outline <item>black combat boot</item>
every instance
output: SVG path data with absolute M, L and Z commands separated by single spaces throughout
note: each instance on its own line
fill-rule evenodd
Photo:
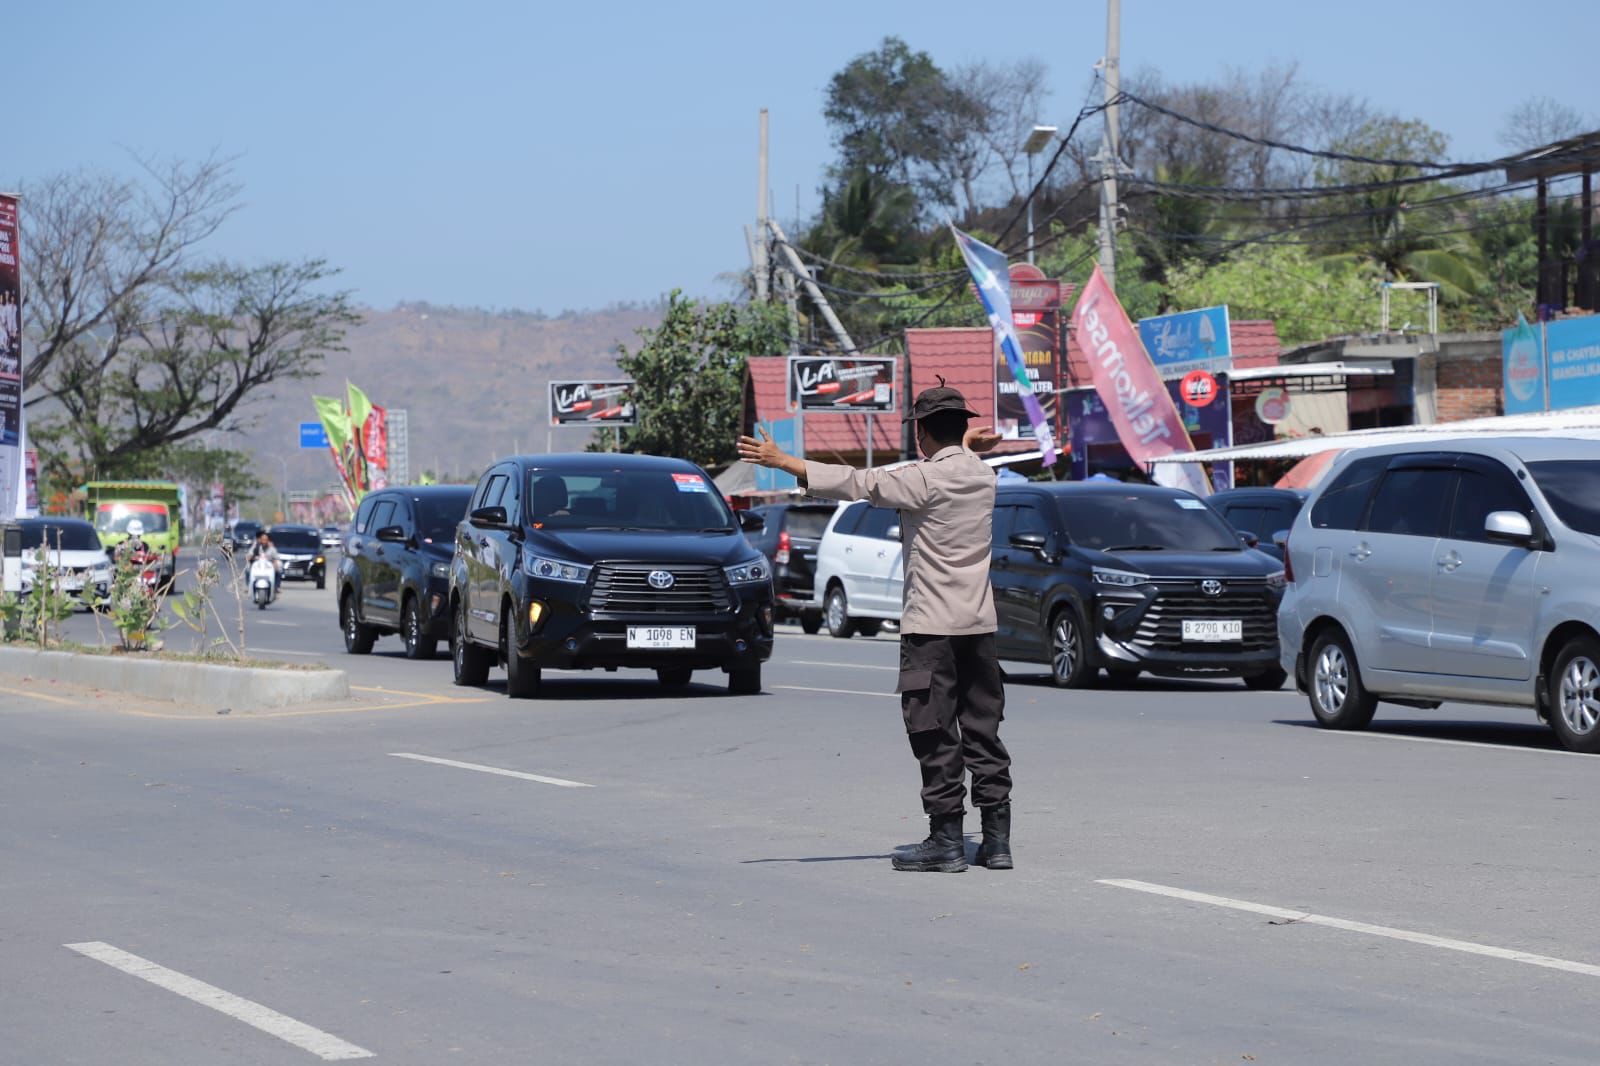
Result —
M 952 814 L 930 816 L 930 836 L 922 843 L 897 852 L 892 859 L 894 869 L 902 871 L 931 872 L 961 872 L 967 870 L 962 811 Z
M 1003 803 L 998 805 L 981 809 L 982 833 L 982 842 L 975 858 L 976 864 L 992 870 L 1013 870 L 1013 862 L 1009 844 L 1010 830 L 1010 803 Z

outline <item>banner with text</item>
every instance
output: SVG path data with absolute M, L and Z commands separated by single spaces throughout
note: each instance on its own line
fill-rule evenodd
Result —
M 1146 318 L 1138 322 L 1139 335 L 1148 355 L 1162 377 L 1182 377 L 1196 369 L 1216 374 L 1232 368 L 1230 319 L 1227 306 L 1223 305 Z
M 636 383 L 627 380 L 593 382 L 583 381 L 553 381 L 549 383 L 550 425 L 581 425 L 632 426 L 637 424 L 637 414 L 633 395 Z
M 1133 460 L 1142 465 L 1157 463 L 1165 456 L 1194 450 L 1184 423 L 1160 375 L 1139 340 L 1139 336 L 1097 265 L 1072 312 L 1079 344 L 1090 365 L 1094 386 L 1103 401 L 1123 446 Z M 1156 481 L 1203 495 L 1210 494 L 1203 470 L 1196 464 L 1165 463 L 1156 468 Z
M 898 357 L 887 356 L 833 357 L 789 356 L 787 365 L 788 377 L 787 398 L 790 409 L 798 409 L 807 414 L 827 412 L 849 414 L 897 412 L 897 379 Z
M 1010 284 L 1012 317 L 1031 391 L 1044 415 L 1052 439 L 1061 439 L 1063 424 L 1058 393 L 1062 379 L 1060 312 L 1062 293 L 1061 283 L 1056 280 L 1027 280 L 1012 278 Z M 994 427 L 1006 440 L 1032 439 L 1036 435 L 1022 395 L 1023 390 L 1012 374 L 1002 347 L 996 343 L 995 390 L 996 403 Z
M 26 510 L 22 416 L 22 393 L 21 298 L 19 252 L 18 204 L 16 197 L 0 195 L 0 518 L 8 519 Z
M 1549 321 L 1541 327 L 1528 324 L 1519 318 L 1519 325 L 1503 332 L 1504 409 L 1506 414 L 1564 410 L 1600 405 L 1600 314 Z

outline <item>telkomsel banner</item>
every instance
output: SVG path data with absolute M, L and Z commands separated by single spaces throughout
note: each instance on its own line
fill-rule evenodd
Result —
M 893 356 L 830 357 L 789 356 L 788 361 L 788 402 L 791 409 L 797 408 L 806 413 L 891 413 L 897 411 L 896 390 L 898 358 Z
M 551 426 L 584 425 L 632 426 L 638 423 L 633 396 L 635 383 L 629 380 L 597 381 L 553 381 L 549 383 L 549 405 Z
M 18 201 L 14 196 L 0 195 L 0 518 L 8 519 L 18 514 L 24 482 L 22 411 L 22 354 L 18 214 Z

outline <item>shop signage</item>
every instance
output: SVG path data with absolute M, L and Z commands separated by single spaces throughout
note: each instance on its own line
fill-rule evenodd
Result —
M 1181 379 L 1180 396 L 1184 402 L 1194 407 L 1205 407 L 1214 401 L 1218 394 L 1218 381 L 1215 375 L 1205 370 L 1193 370 Z
M 1273 386 L 1263 389 L 1258 395 L 1255 402 L 1255 410 L 1258 418 L 1264 423 L 1270 425 L 1277 425 L 1289 419 L 1292 405 L 1290 394 L 1286 388 Z
M 798 408 L 804 413 L 892 413 L 897 411 L 897 378 L 898 356 L 831 357 L 789 356 L 787 371 L 787 398 L 790 409 Z
M 1138 325 L 1140 338 L 1152 361 L 1163 377 L 1181 377 L 1197 368 L 1216 373 L 1231 369 L 1231 334 L 1228 308 L 1224 305 L 1141 319 Z
M 1600 316 L 1594 315 L 1553 321 L 1538 327 L 1519 320 L 1519 325 L 1503 332 L 1504 409 L 1507 414 L 1524 413 L 1600 405 Z
M 553 381 L 549 383 L 549 400 L 550 422 L 552 426 L 580 424 L 585 425 L 630 426 L 637 424 L 637 413 L 633 398 L 634 382 L 626 380 L 606 381 Z

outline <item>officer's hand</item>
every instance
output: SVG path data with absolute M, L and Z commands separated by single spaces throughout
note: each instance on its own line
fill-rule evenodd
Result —
M 963 437 L 963 446 L 970 451 L 979 452 L 990 451 L 1002 441 L 1003 437 L 994 431 L 992 426 L 973 426 L 968 428 Z
M 747 463 L 773 468 L 783 468 L 785 460 L 789 458 L 767 435 L 763 428 L 758 423 L 755 428 L 761 440 L 748 436 L 740 436 L 737 447 L 740 458 Z

